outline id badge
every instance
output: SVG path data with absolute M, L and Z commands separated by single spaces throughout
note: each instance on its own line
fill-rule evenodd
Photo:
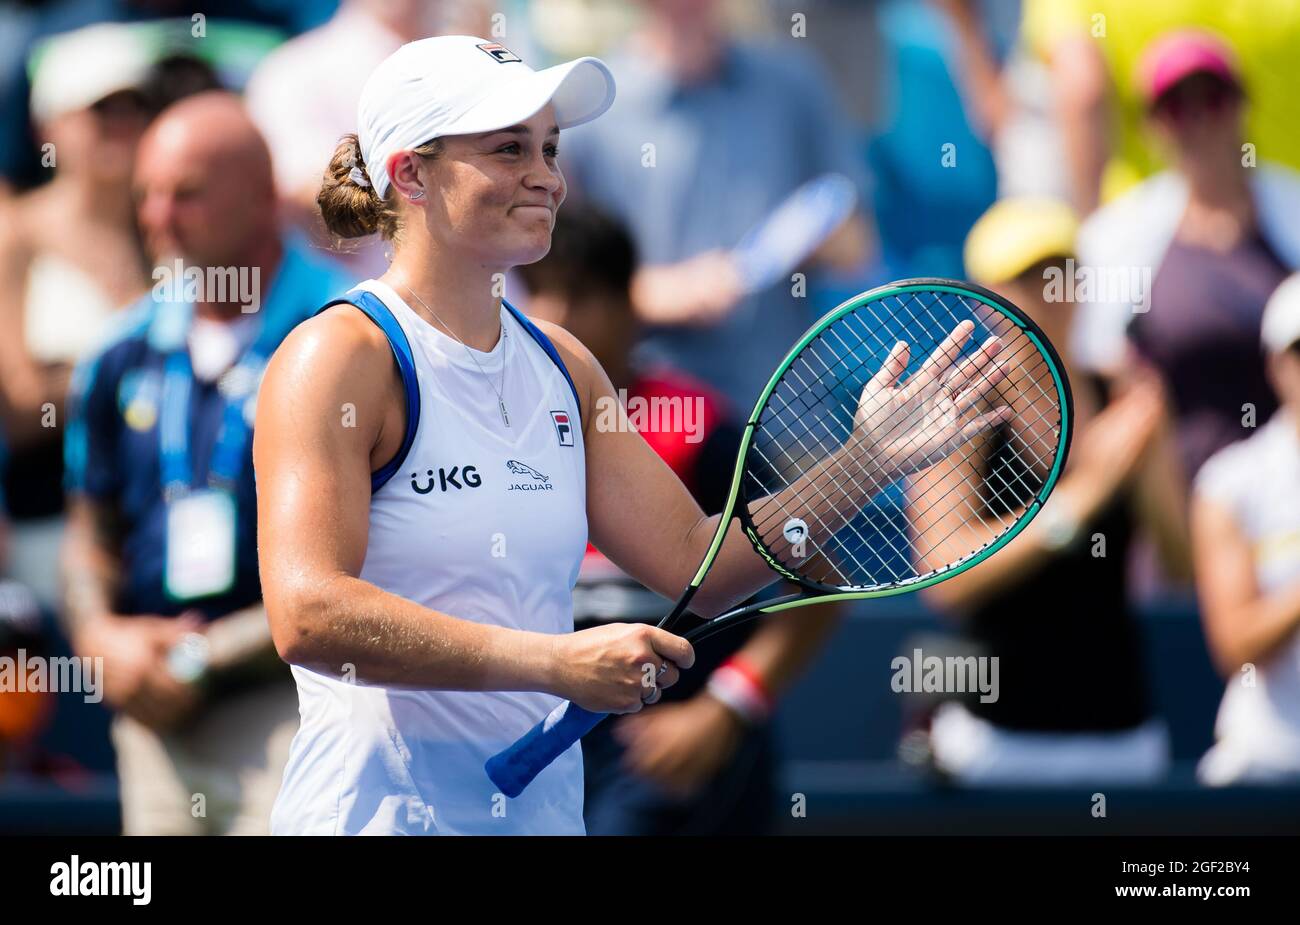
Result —
M 192 493 L 170 503 L 168 507 L 164 583 L 166 594 L 175 601 L 182 601 L 223 593 L 233 586 L 235 578 L 236 512 L 234 499 L 228 492 L 216 490 L 200 490 Z

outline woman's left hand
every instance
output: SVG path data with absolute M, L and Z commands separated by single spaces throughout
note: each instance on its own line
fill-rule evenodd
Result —
M 1005 376 L 1005 371 L 995 360 L 1003 346 L 999 337 L 990 337 L 959 366 L 955 365 L 975 327 L 971 321 L 962 321 L 905 383 L 898 383 L 909 364 L 909 345 L 900 341 L 860 395 L 849 445 L 852 454 L 881 474 L 880 485 L 916 472 L 941 460 L 985 430 L 1009 418 L 1011 411 L 1006 405 L 971 417 L 968 413 L 986 399 L 997 396 L 995 387 Z
M 619 719 L 613 731 L 614 738 L 625 747 L 623 762 L 627 770 L 653 783 L 670 795 L 683 799 L 691 797 L 703 789 L 733 755 L 744 730 L 742 722 L 731 709 L 705 692 L 686 701 L 663 704 Z

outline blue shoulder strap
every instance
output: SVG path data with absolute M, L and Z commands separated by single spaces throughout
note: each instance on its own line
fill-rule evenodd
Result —
M 516 308 L 504 299 L 503 304 L 517 321 L 541 347 L 556 365 L 568 383 L 574 397 L 580 421 L 582 416 L 582 408 L 574 382 L 564 362 L 554 345 L 544 333 Z
M 404 389 L 406 404 L 406 428 L 400 448 L 393 458 L 371 476 L 373 494 L 395 475 L 407 456 L 413 444 L 420 416 L 420 394 L 412 350 L 405 333 L 388 307 L 373 294 L 362 290 L 355 290 L 322 306 L 317 313 L 339 304 L 350 304 L 359 309 L 384 332 L 387 338 L 398 366 Z

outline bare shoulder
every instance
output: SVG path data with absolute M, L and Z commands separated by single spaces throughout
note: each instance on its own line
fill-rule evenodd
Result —
M 363 374 L 370 365 L 384 367 L 375 361 L 392 355 L 384 332 L 357 309 L 339 304 L 297 325 L 284 340 L 276 352 L 274 360 L 282 366 L 305 366 L 318 369 L 329 377 Z
M 584 421 L 588 417 L 587 412 L 593 405 L 596 396 L 607 390 L 608 379 L 598 360 L 582 342 L 570 332 L 555 323 L 538 319 L 530 319 L 553 343 L 570 373 L 581 400 Z
M 64 223 L 50 221 L 50 215 L 66 213 L 69 207 L 66 196 L 53 184 L 45 184 L 30 191 L 10 197 L 0 209 L 0 226 L 9 225 L 7 245 L 12 246 L 16 244 L 34 253 L 49 246 L 52 239 L 65 235 L 67 231 Z
M 0 253 L 11 258 L 22 252 L 25 256 L 30 250 L 30 242 L 26 233 L 28 226 L 28 211 L 24 206 L 25 196 L 0 199 Z
M 284 340 L 272 358 L 264 385 L 273 391 L 291 393 L 296 404 L 333 403 L 340 400 L 363 404 L 384 401 L 398 375 L 391 349 L 384 333 L 361 312 L 347 306 L 336 306 L 299 324 Z

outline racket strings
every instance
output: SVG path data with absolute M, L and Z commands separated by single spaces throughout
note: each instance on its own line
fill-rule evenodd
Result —
M 1030 344 L 1031 349 L 1034 351 L 1033 356 L 1036 361 L 1038 366 L 1045 372 L 1050 372 L 1047 368 L 1046 363 L 1041 354 L 1037 353 L 1037 349 Z M 792 367 L 791 371 L 799 380 L 801 387 L 811 392 L 813 389 L 809 388 L 808 383 L 799 375 L 797 367 Z M 817 342 L 815 340 L 809 347 L 809 352 L 818 358 L 824 368 L 828 368 L 824 361 L 816 351 Z M 1055 400 L 1042 388 L 1041 384 L 1036 383 L 1036 386 L 1043 397 L 1048 399 L 1055 405 Z M 814 406 L 810 405 L 805 399 L 804 403 L 805 407 L 801 411 L 807 411 L 814 410 Z M 839 337 L 834 328 L 830 328 L 829 332 L 832 336 L 836 336 L 839 341 L 843 344 L 843 339 Z M 933 311 L 927 310 L 932 320 L 938 323 L 939 319 L 934 315 Z M 842 377 L 834 382 L 837 385 L 842 385 L 847 377 Z M 1005 326 L 1015 329 L 1011 322 L 1002 319 Z M 1039 420 L 1045 421 L 1046 419 L 1040 413 L 1038 416 Z M 847 405 L 840 404 L 841 410 L 847 410 Z M 848 320 L 851 324 L 854 316 L 849 316 Z M 829 394 L 829 390 L 824 390 L 823 394 Z M 901 426 L 903 422 L 899 421 L 897 426 Z M 774 436 L 780 436 L 779 431 Z M 849 349 L 847 344 L 845 349 Z
M 793 393 L 803 407 L 798 409 L 793 408 L 790 399 L 778 390 L 774 392 L 773 399 L 780 398 L 783 403 L 783 410 L 794 411 L 790 426 L 784 429 L 791 429 L 797 424 L 802 425 L 805 421 L 804 415 L 817 411 L 819 405 L 841 389 L 850 377 L 859 371 L 844 360 L 848 374 L 832 380 L 829 384 L 822 382 L 820 375 L 812 375 L 812 385 L 801 375 L 799 367 L 806 356 L 816 357 L 825 369 L 830 369 L 816 350 L 820 339 L 809 344 L 797 362 L 786 372 L 798 381 L 798 390 Z M 833 329 L 828 329 L 844 346 L 847 356 L 854 352 Z M 783 428 L 779 428 L 770 434 L 774 440 L 783 436 Z M 849 406 L 842 402 L 839 406 L 840 412 L 849 411 Z M 866 384 L 867 375 L 860 383 L 855 383 L 855 390 Z M 809 401 L 807 395 L 813 395 L 817 401 Z M 899 421 L 897 426 L 902 426 L 903 421 Z
M 831 549 L 818 548 L 817 552 L 806 557 L 801 574 L 825 582 L 825 577 L 813 571 L 813 555 L 823 554 L 829 559 L 837 552 L 850 558 L 861 574 L 867 568 L 851 551 L 836 532 L 818 518 L 823 535 L 830 537 Z M 881 533 L 874 539 L 884 544 L 898 559 L 909 560 L 930 553 L 943 546 L 954 536 L 967 528 L 967 524 L 962 524 L 925 548 L 913 547 L 901 549 L 892 541 L 887 533 Z M 1000 493 L 987 500 L 987 513 L 978 512 L 965 494 L 959 494 L 959 500 L 966 509 L 971 519 L 984 518 L 990 513 L 999 520 L 1000 534 L 1011 526 L 1002 520 L 1002 515 L 994 507 L 994 501 L 1002 500 L 1005 514 L 1014 519 L 1023 508 L 1015 509 L 1010 501 L 1003 500 Z M 921 507 L 919 513 L 925 513 L 941 505 L 950 495 L 968 489 L 977 494 L 981 488 L 966 476 L 962 483 L 931 499 L 929 504 Z M 884 566 L 889 572 L 889 581 L 896 583 L 906 580 L 912 576 L 889 567 L 887 561 Z M 850 525 L 851 532 L 862 546 L 870 542 L 865 535 Z M 901 506 L 894 502 L 892 514 L 902 513 Z M 1006 485 L 1006 481 L 998 473 L 998 479 Z M 1027 490 L 1036 490 L 1036 486 L 1026 486 Z M 977 440 L 986 440 L 982 434 Z M 846 578 L 841 570 L 840 577 Z
M 798 415 L 815 411 L 817 405 L 808 401 L 805 395 L 818 393 L 818 387 L 809 383 L 799 374 L 798 366 L 792 365 L 788 374 L 792 375 L 798 380 L 801 391 L 794 394 L 805 407 L 796 410 L 796 417 L 792 420 L 799 421 Z M 834 380 L 830 385 L 822 385 L 820 399 L 830 396 L 836 389 L 843 386 L 849 376 L 844 376 Z M 1050 373 L 1045 360 L 1030 343 L 1029 345 L 1034 357 L 1044 373 Z M 829 369 L 825 362 L 816 352 L 817 341 L 815 340 L 805 348 L 806 352 L 816 357 L 822 363 L 823 367 Z M 844 346 L 846 351 L 851 352 L 852 348 L 845 344 L 833 327 L 827 330 L 831 336 L 835 336 Z M 1041 396 L 1055 404 L 1055 399 L 1042 388 L 1041 384 L 1036 383 Z M 1019 330 L 1009 321 L 1002 319 L 1004 326 L 1013 330 Z M 941 322 L 932 312 L 927 310 L 931 320 L 937 325 Z M 847 410 L 848 406 L 841 402 L 840 410 Z M 782 397 L 788 406 L 788 400 L 774 392 L 774 397 Z M 772 435 L 777 438 L 781 435 L 780 429 Z M 854 316 L 847 316 L 846 321 L 851 323 Z M 846 362 L 846 367 L 850 370 L 851 375 L 854 371 Z M 901 420 L 896 425 L 900 427 L 906 422 Z M 914 352 L 913 361 L 917 359 Z M 865 384 L 866 376 L 861 384 Z
M 793 409 L 787 399 L 778 393 L 774 397 L 782 399 L 784 406 L 783 410 L 791 410 L 795 413 L 791 418 L 792 423 L 790 427 L 776 429 L 770 436 L 774 439 L 779 439 L 796 424 L 806 424 L 806 415 L 817 410 L 817 405 L 809 402 L 803 397 L 808 394 L 815 394 L 818 390 L 801 375 L 797 364 L 791 366 L 788 373 L 798 381 L 801 392 L 796 395 L 804 407 Z M 835 380 L 831 387 L 824 387 L 822 391 L 823 398 L 833 393 L 835 387 L 842 387 L 849 376 L 845 376 Z M 824 448 L 818 440 L 820 453 L 809 450 L 802 439 L 795 438 L 807 456 L 819 457 L 824 454 Z M 818 358 L 824 368 L 830 369 L 816 352 L 817 341 L 815 341 L 806 348 L 806 352 Z M 886 430 L 886 436 L 892 436 L 894 431 L 906 425 L 906 419 L 900 419 Z M 841 441 L 833 432 L 833 428 L 827 427 L 828 436 L 836 443 Z M 799 460 L 790 457 L 790 468 L 799 468 Z M 839 407 L 841 412 L 849 412 L 849 407 L 842 402 Z M 843 343 L 843 339 L 838 337 L 833 328 L 829 332 Z M 846 351 L 851 353 L 853 349 L 845 345 Z
M 866 573 L 867 568 L 853 553 L 841 537 L 818 518 L 824 536 L 830 537 L 828 548 L 818 547 L 816 552 L 805 557 L 800 573 L 806 577 L 826 583 L 826 576 L 814 570 L 816 554 L 831 560 L 836 554 L 850 558 L 860 575 Z M 902 550 L 893 542 L 888 533 L 882 532 L 873 538 L 886 546 L 899 560 L 910 561 L 923 555 L 927 555 L 942 547 L 954 536 L 968 527 L 962 524 L 923 550 L 905 543 Z M 882 564 L 889 573 L 888 582 L 899 583 L 915 577 L 912 573 L 899 571 L 891 567 L 886 559 Z M 963 494 L 959 499 L 972 519 L 983 517 Z M 850 528 L 854 538 L 864 547 L 872 541 L 850 523 Z M 965 478 L 962 484 L 949 490 L 946 494 L 951 494 L 967 487 L 978 492 L 979 486 Z M 852 584 L 843 571 L 836 567 L 843 584 Z M 895 502 L 893 514 L 902 514 L 903 508 Z M 1001 533 L 1010 526 L 998 518 Z M 936 507 L 940 501 L 935 500 L 926 510 Z M 1008 504 L 1007 513 L 1015 515 Z
M 832 528 L 819 516 L 814 515 L 822 535 L 832 538 L 834 544 L 841 528 Z M 826 550 L 815 544 L 816 552 L 806 557 L 800 572 L 807 575 L 809 570 L 815 563 L 814 556 L 819 554 L 826 555 Z M 867 567 L 853 555 L 847 547 L 843 547 L 843 553 L 847 555 L 852 559 L 858 573 L 864 573 Z M 849 520 L 845 526 L 852 531 L 854 535 L 861 543 L 866 544 L 869 540 L 853 526 L 853 521 Z M 840 577 L 844 579 L 844 583 L 851 584 L 851 579 L 840 570 Z M 759 526 L 760 536 L 766 530 L 766 526 Z M 767 489 L 759 483 L 761 488 Z
M 1029 484 L 1026 478 L 1028 467 L 1024 467 L 1017 473 L 1007 460 L 996 463 L 989 477 L 989 486 L 992 496 L 985 499 L 985 509 L 982 515 L 974 509 L 969 499 L 963 497 L 959 499 L 969 518 L 980 516 L 987 518 L 991 515 L 999 521 L 999 528 L 1004 530 L 1009 526 L 1002 518 L 1017 513 L 1017 509 L 1023 510 L 1022 498 L 1036 489 L 1038 484 Z M 877 538 L 877 547 L 882 541 L 885 548 L 900 560 L 906 561 L 897 543 L 890 539 L 886 532 Z M 909 551 L 915 554 L 928 552 L 930 548 L 946 544 L 956 534 L 955 530 L 938 541 Z M 949 494 L 965 489 L 975 495 L 974 486 L 968 481 L 965 485 L 951 490 Z M 947 496 L 938 496 L 933 499 L 929 507 L 935 507 L 947 500 Z M 904 577 L 895 570 L 890 570 L 888 579 L 896 581 Z M 844 545 L 842 537 L 832 537 L 832 546 L 839 547 Z M 861 533 L 853 530 L 853 536 L 860 544 L 864 541 Z M 1013 446 L 1014 456 L 1023 457 L 1022 450 Z M 851 558 L 860 569 L 861 561 L 850 554 Z M 894 504 L 892 514 L 898 514 L 898 505 Z
M 1023 504 L 1017 504 L 1017 500 L 1037 491 L 1042 483 L 1029 483 L 1025 477 L 1028 466 L 1023 466 L 1020 473 L 1012 472 L 1010 464 L 1006 459 L 996 463 L 989 476 L 989 486 L 994 489 L 992 496 L 985 499 L 988 511 L 1000 520 L 1003 514 L 1015 514 L 1017 507 L 1023 509 Z M 933 498 L 929 506 L 934 507 L 946 500 L 946 495 Z M 899 553 L 898 547 L 885 539 L 892 552 Z M 976 513 L 968 501 L 963 500 L 971 515 Z M 1015 456 L 1020 457 L 1020 450 L 1012 450 Z M 900 576 L 896 573 L 891 576 L 896 581 Z M 949 489 L 948 495 L 959 489 Z M 1009 494 L 1013 500 L 1003 497 Z M 1004 529 L 1009 525 L 1000 523 Z
M 942 551 L 947 567 L 980 551 L 1010 529 L 1043 488 L 1058 451 L 1062 433 L 1061 405 L 1049 359 L 1018 324 L 973 297 L 940 291 L 910 291 L 863 303 L 830 323 L 799 352 L 770 391 L 756 427 L 742 483 L 747 512 L 760 541 L 785 568 L 810 580 L 850 590 L 911 582 L 940 569 L 922 571 L 921 565 Z M 930 459 L 917 474 L 883 484 L 851 452 L 869 437 L 876 447 L 903 440 L 933 410 L 925 407 L 898 408 L 884 421 L 873 420 L 867 434 L 855 428 L 862 392 L 900 339 L 909 345 L 908 364 L 897 385 L 904 387 L 963 320 L 975 323 L 975 333 L 957 348 L 935 386 L 933 399 L 951 403 L 943 412 L 960 423 L 1003 405 L 1011 415 L 999 428 L 982 431 L 940 462 Z M 990 335 L 1002 339 L 1002 351 L 963 381 L 948 385 Z M 909 483 L 943 465 L 951 472 L 946 487 L 914 492 Z M 919 531 L 916 523 L 936 523 L 956 520 L 947 530 Z M 985 397 L 965 408 L 956 404 L 985 385 Z M 988 376 L 997 367 L 1006 374 L 1000 385 L 990 383 Z M 950 555 L 947 547 L 956 542 L 964 552 Z

